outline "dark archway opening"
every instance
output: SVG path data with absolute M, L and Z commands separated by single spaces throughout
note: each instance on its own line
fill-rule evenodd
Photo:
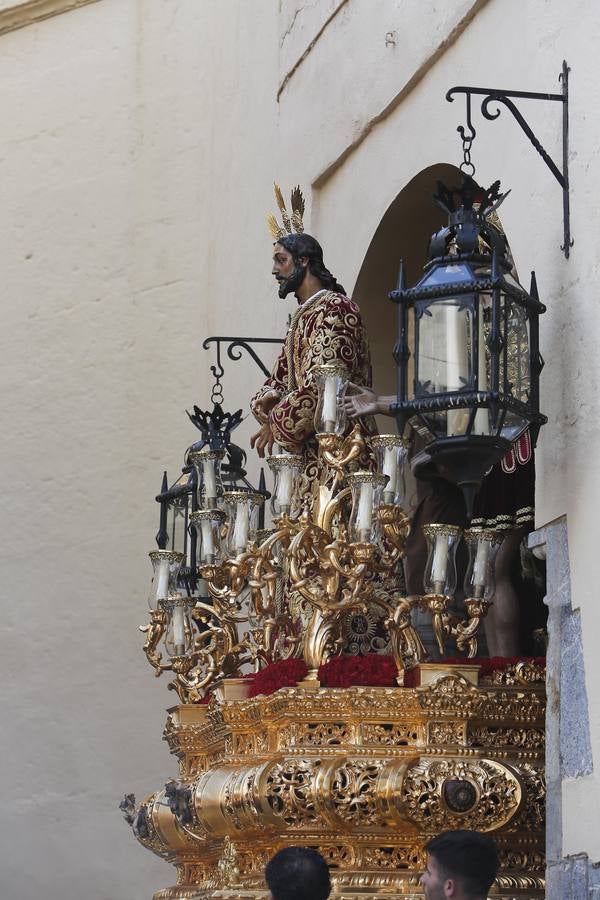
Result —
M 370 342 L 373 371 L 373 385 L 380 394 L 395 394 L 395 365 L 391 355 L 396 335 L 395 305 L 387 298 L 388 292 L 396 287 L 400 260 L 404 260 L 407 285 L 417 281 L 427 260 L 428 246 L 431 235 L 446 223 L 447 216 L 434 204 L 432 199 L 438 179 L 447 184 L 459 183 L 460 171 L 452 165 L 438 164 L 422 171 L 409 182 L 388 207 L 371 241 L 358 276 L 352 295 L 360 305 Z M 389 430 L 389 420 L 385 428 Z

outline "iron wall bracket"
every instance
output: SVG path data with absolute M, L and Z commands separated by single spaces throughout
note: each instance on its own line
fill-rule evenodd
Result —
M 209 366 L 215 380 L 211 394 L 211 399 L 214 404 L 223 404 L 223 390 L 221 382 L 224 372 L 221 355 L 221 345 L 226 343 L 228 358 L 236 362 L 242 358 L 242 350 L 246 351 L 267 378 L 271 374 L 251 345 L 256 344 L 282 344 L 284 340 L 276 338 L 256 338 L 233 336 L 212 336 L 205 339 L 202 345 L 203 349 L 208 349 L 212 344 L 216 344 L 216 364 Z
M 203 349 L 208 349 L 211 344 L 216 343 L 216 354 L 217 362 L 216 366 L 211 366 L 211 370 L 216 378 L 219 371 L 219 378 L 223 377 L 224 371 L 221 362 L 221 344 L 230 344 L 227 348 L 227 356 L 234 361 L 241 359 L 241 351 L 245 350 L 259 367 L 266 377 L 271 374 L 251 345 L 254 344 L 282 344 L 284 340 L 276 338 L 259 338 L 220 336 L 212 336 L 203 341 Z
M 453 103 L 455 94 L 466 94 L 467 126 L 472 133 L 466 134 L 463 126 L 459 126 L 458 130 L 464 140 L 472 141 L 476 133 L 471 120 L 471 97 L 475 95 L 483 96 L 481 107 L 482 116 L 489 120 L 498 119 L 501 109 L 490 109 L 490 103 L 503 104 L 511 113 L 533 146 L 540 155 L 562 188 L 563 200 L 564 243 L 560 247 L 567 259 L 573 242 L 570 232 L 569 179 L 568 170 L 568 79 L 570 68 L 564 60 L 559 78 L 562 88 L 562 93 L 553 94 L 522 91 L 512 91 L 494 88 L 485 88 L 466 86 L 456 86 L 447 91 L 446 100 Z M 563 117 L 562 170 L 555 162 L 543 146 L 524 117 L 511 98 L 557 102 L 562 103 Z

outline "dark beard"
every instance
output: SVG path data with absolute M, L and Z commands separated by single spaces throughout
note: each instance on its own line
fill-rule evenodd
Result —
M 298 264 L 296 264 L 293 272 L 289 278 L 284 281 L 280 282 L 278 292 L 280 298 L 285 298 L 290 292 L 294 292 L 299 288 L 305 277 L 307 270 L 308 269 Z

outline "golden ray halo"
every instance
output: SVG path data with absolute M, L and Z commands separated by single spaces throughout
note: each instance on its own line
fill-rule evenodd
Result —
M 267 218 L 267 223 L 272 237 L 276 240 L 293 233 L 304 233 L 303 217 L 305 209 L 305 201 L 300 185 L 293 188 L 291 192 L 290 205 L 291 213 L 288 212 L 280 186 L 276 182 L 274 186 L 275 198 L 281 214 L 282 224 L 280 224 L 274 214 L 270 214 Z

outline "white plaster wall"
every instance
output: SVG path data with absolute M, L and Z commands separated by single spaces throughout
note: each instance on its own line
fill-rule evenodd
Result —
M 318 42 L 295 70 L 280 96 L 281 120 L 281 141 L 289 148 L 302 146 L 303 167 L 315 180 L 373 126 L 372 120 L 398 100 L 397 95 L 406 93 L 410 83 L 425 64 L 446 45 L 455 30 L 463 28 L 476 9 L 484 5 L 487 0 L 455 0 L 447 4 L 434 0 L 387 0 L 376 7 L 368 0 L 347 0 L 336 5 L 339 11 L 324 30 Z M 293 32 L 286 37 L 285 46 L 293 41 Z M 280 77 L 282 81 L 289 70 L 282 67 Z M 304 20 L 298 15 L 297 23 Z
M 1 895 L 12 900 L 87 898 L 94 900 L 141 900 L 174 881 L 174 870 L 137 845 L 116 806 L 125 790 L 143 797 L 175 774 L 176 766 L 161 738 L 166 708 L 177 699 L 152 674 L 143 657 L 138 624 L 144 621 L 158 507 L 153 501 L 165 464 L 173 476 L 194 433 L 183 408 L 206 402 L 208 362 L 200 340 L 217 329 L 238 332 L 278 328 L 257 318 L 256 304 L 269 281 L 269 242 L 261 228 L 271 182 L 277 47 L 274 4 L 182 0 L 103 0 L 0 38 L 0 67 L 3 320 L 1 329 L 3 402 L 2 503 L 2 780 Z M 249 379 L 247 372 L 228 373 L 227 392 Z M 266 271 L 246 288 L 247 271 Z
M 308 45 L 312 43 L 330 19 L 338 13 L 346 4 L 349 0 L 316 0 L 316 2 L 299 3 L 298 0 L 280 0 L 279 7 L 279 42 L 280 46 L 279 63 L 279 88 L 287 73 L 294 67 L 305 52 Z

